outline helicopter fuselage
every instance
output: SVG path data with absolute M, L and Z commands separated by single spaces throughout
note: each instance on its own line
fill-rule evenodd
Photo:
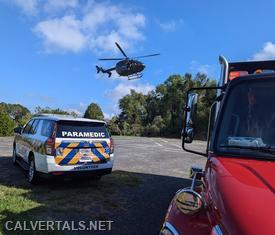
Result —
M 117 63 L 115 68 L 117 73 L 121 76 L 128 76 L 133 74 L 137 74 L 143 71 L 145 67 L 145 65 L 141 62 L 137 60 L 127 59 L 120 61 Z
M 120 51 L 124 57 L 120 58 L 102 58 L 98 60 L 111 61 L 120 61 L 116 63 L 116 66 L 106 69 L 103 68 L 97 65 L 96 66 L 97 73 L 107 73 L 109 78 L 112 74 L 112 71 L 116 70 L 117 74 L 121 76 L 127 76 L 129 81 L 130 80 L 137 79 L 142 77 L 142 72 L 145 68 L 145 65 L 141 62 L 136 59 L 155 56 L 160 55 L 159 53 L 140 56 L 129 58 L 117 42 L 115 42 L 115 44 Z

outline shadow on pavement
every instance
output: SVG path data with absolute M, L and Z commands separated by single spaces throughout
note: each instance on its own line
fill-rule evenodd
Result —
M 1 230 L 5 234 L 4 222 L 10 220 L 14 221 L 18 220 L 22 221 L 35 220 L 59 220 L 78 221 L 83 220 L 87 221 L 94 220 L 113 220 L 112 231 L 103 231 L 89 234 L 117 234 L 121 235 L 126 234 L 158 234 L 166 211 L 173 196 L 177 190 L 190 185 L 190 180 L 181 178 L 149 174 L 145 174 L 122 171 L 115 171 L 110 175 L 105 176 L 99 181 L 84 180 L 72 181 L 45 182 L 37 186 L 33 186 L 28 183 L 24 172 L 20 167 L 13 166 L 10 157 L 0 157 L 0 212 Z M 29 230 L 26 234 L 30 234 Z

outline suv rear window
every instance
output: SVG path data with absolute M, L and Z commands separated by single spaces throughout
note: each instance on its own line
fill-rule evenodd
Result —
M 109 134 L 106 128 L 106 127 L 105 123 L 95 122 L 90 122 L 70 121 L 59 121 L 57 127 L 57 133 L 56 137 L 65 138 L 109 138 Z
M 41 135 L 46 137 L 50 137 L 52 134 L 54 126 L 54 121 L 48 120 L 43 120 L 43 122 L 41 130 Z

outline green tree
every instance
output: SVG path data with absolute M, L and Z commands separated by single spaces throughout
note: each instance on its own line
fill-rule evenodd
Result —
M 108 120 L 107 125 L 107 127 L 109 131 L 112 135 L 121 135 L 121 131 L 118 124 L 119 122 L 118 118 L 116 117 L 112 117 L 112 119 Z
M 126 121 L 122 121 L 120 125 L 121 133 L 123 135 L 127 135 L 125 136 L 132 135 L 132 132 L 130 124 Z
M 209 79 L 205 74 L 197 73 L 194 77 L 189 73 L 182 75 L 171 75 L 163 83 L 158 85 L 155 89 L 146 95 L 139 93 L 132 89 L 129 94 L 123 97 L 119 101 L 119 107 L 121 111 L 117 118 L 116 123 L 121 132 L 122 135 L 137 135 L 160 136 L 171 136 L 180 137 L 180 135 L 183 125 L 184 108 L 186 99 L 186 94 L 189 89 L 193 87 L 215 86 L 215 81 Z M 205 138 L 207 129 L 209 109 L 215 98 L 216 94 L 215 90 L 203 90 L 198 92 L 201 98 L 199 99 L 198 106 L 198 122 L 196 128 L 197 133 L 199 133 L 200 138 Z
M 121 111 L 119 115 L 119 127 L 121 130 L 123 135 L 141 135 L 142 131 L 142 127 L 146 121 L 147 117 L 146 102 L 146 98 L 147 96 L 137 92 L 135 90 L 131 90 L 130 93 L 119 100 L 119 107 Z
M 121 111 L 119 118 L 126 121 L 130 124 L 142 124 L 143 119 L 145 119 L 147 114 L 145 106 L 146 102 L 146 96 L 141 93 L 139 93 L 132 89 L 129 94 L 125 96 L 119 100 L 119 107 Z
M 13 129 L 15 126 L 15 122 L 13 120 L 6 112 L 3 108 L 4 107 L 0 107 L 0 136 L 9 136 L 13 134 Z
M 42 108 L 44 107 L 37 106 L 35 109 L 35 113 L 38 114 L 43 114 L 41 113 L 50 114 L 55 114 L 66 115 L 70 115 L 70 113 L 66 111 L 62 110 L 59 108 L 55 109 L 48 107 Z
M 209 118 L 209 114 L 210 108 L 216 97 L 216 90 L 201 90 L 200 92 L 196 92 L 199 94 L 199 98 L 197 108 L 197 115 L 196 128 L 196 134 L 197 132 L 196 138 L 201 139 L 206 139 L 207 137 L 207 131 Z M 205 86 L 216 86 L 216 82 L 214 81 L 207 80 L 206 82 L 205 80 Z
M 175 75 L 169 76 L 167 80 L 162 84 L 156 87 L 156 93 L 159 98 L 158 100 L 159 104 L 159 111 L 164 123 L 165 127 L 163 132 L 167 135 L 174 135 L 179 136 L 181 128 L 182 128 L 182 123 L 183 109 L 185 101 L 185 93 L 188 82 L 189 74 L 184 75 L 186 76 Z
M 153 124 L 148 124 L 143 130 L 142 134 L 145 136 L 159 136 L 160 134 L 160 128 Z
M 95 103 L 91 103 L 87 108 L 84 115 L 84 118 L 96 119 L 103 120 L 104 118 L 103 112 L 102 111 L 99 105 Z
M 0 108 L 1 112 L 8 116 L 10 118 L 6 119 L 5 117 L 5 121 L 6 120 L 12 119 L 14 124 L 15 125 L 19 126 L 23 126 L 32 116 L 29 110 L 25 107 L 19 104 L 10 104 L 2 102 L 0 104 Z

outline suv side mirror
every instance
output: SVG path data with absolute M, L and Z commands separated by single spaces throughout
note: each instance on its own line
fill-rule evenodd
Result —
M 22 131 L 22 127 L 17 127 L 15 128 L 14 129 L 14 133 L 17 134 L 21 135 Z
M 188 94 L 187 107 L 186 105 L 185 112 L 185 118 L 184 123 L 185 121 L 185 127 L 182 132 L 182 141 L 184 141 L 186 143 L 192 143 L 193 140 L 195 135 L 195 128 L 197 112 L 198 94 L 194 93 L 190 93 L 192 94 Z

